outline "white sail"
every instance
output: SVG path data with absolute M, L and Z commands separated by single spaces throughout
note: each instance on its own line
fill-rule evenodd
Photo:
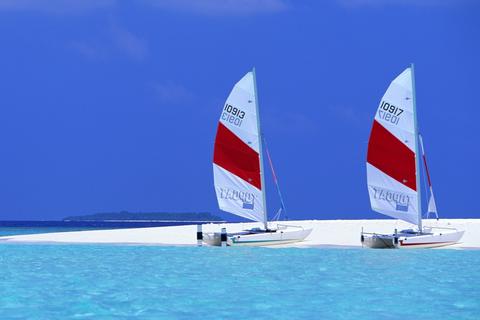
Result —
M 433 190 L 430 174 L 427 163 L 425 149 L 422 136 L 420 134 L 419 136 L 419 140 L 421 148 L 423 161 L 428 183 L 430 194 L 427 211 L 429 213 L 435 213 L 435 214 L 438 220 L 437 206 L 436 208 L 436 205 Z
M 263 194 L 260 170 L 260 157 L 259 153 L 260 147 L 254 78 L 253 72 L 249 72 L 235 85 L 225 103 L 220 118 L 215 141 L 213 165 L 214 181 L 217 198 L 220 209 L 245 218 L 266 223 L 263 204 Z
M 413 89 L 411 69 L 407 68 L 392 82 L 381 100 L 374 119 L 368 147 L 367 164 L 367 180 L 370 199 L 372 209 L 380 213 L 415 224 L 419 224 L 417 183 L 416 179 L 416 141 L 413 99 Z
M 435 213 L 437 216 L 438 219 L 436 203 L 435 200 L 432 187 L 430 187 L 430 196 L 428 204 L 428 212 L 431 213 Z

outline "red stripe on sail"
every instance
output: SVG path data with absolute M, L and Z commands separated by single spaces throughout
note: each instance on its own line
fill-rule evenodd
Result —
M 217 165 L 237 176 L 259 189 L 261 190 L 260 165 L 259 154 L 249 146 L 219 121 L 215 142 L 213 162 Z
M 411 150 L 402 142 L 374 119 L 369 142 L 368 147 L 367 162 L 397 181 L 414 190 L 416 190 L 415 160 L 415 153 Z

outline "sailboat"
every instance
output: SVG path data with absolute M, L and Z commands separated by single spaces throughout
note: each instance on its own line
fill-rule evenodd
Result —
M 264 228 L 260 227 L 236 233 L 227 234 L 227 245 L 253 245 L 260 246 L 282 244 L 303 241 L 312 230 L 294 226 L 277 224 L 274 228 L 269 226 L 267 214 L 267 205 L 264 174 L 263 157 L 263 139 L 260 127 L 260 118 L 256 82 L 255 68 L 249 72 L 234 86 L 223 107 L 218 125 L 214 146 L 213 167 L 214 184 L 219 207 L 222 210 L 244 218 L 262 223 Z M 204 234 L 204 242 L 213 245 L 220 245 L 220 233 Z
M 361 240 L 363 245 L 373 248 L 426 248 L 446 246 L 457 243 L 465 233 L 454 228 L 427 227 L 422 225 L 422 198 L 420 178 L 421 172 L 419 149 L 420 144 L 429 187 L 429 196 L 428 213 L 434 213 L 438 216 L 424 150 L 423 141 L 418 131 L 415 92 L 415 86 L 414 65 L 412 64 L 393 80 L 383 97 L 377 110 L 373 124 L 368 145 L 367 162 L 367 182 L 371 206 L 373 210 L 382 214 L 405 221 L 417 227 L 388 234 L 365 233 L 362 229 Z

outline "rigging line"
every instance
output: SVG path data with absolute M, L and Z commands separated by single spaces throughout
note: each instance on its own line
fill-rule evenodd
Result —
M 279 208 L 277 212 L 273 218 L 272 220 L 275 221 L 279 221 L 282 211 L 282 208 Z
M 283 212 L 286 214 L 286 209 L 280 188 L 277 177 L 275 173 L 272 161 L 270 155 L 267 143 L 265 138 L 263 135 L 263 140 L 265 147 L 266 154 L 268 159 L 269 165 L 270 166 L 273 178 L 280 200 L 281 206 L 281 210 L 278 214 L 278 220 L 280 217 L 280 213 Z

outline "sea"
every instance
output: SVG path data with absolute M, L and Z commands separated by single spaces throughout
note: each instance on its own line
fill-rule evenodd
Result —
M 480 250 L 383 250 L 344 248 L 257 248 L 177 247 L 134 245 L 24 244 L 4 243 L 0 242 L 0 319 L 251 319 L 480 319 Z M 6 235 L 106 228 L 99 226 L 31 226 L 7 226 L 0 224 L 0 235 Z

